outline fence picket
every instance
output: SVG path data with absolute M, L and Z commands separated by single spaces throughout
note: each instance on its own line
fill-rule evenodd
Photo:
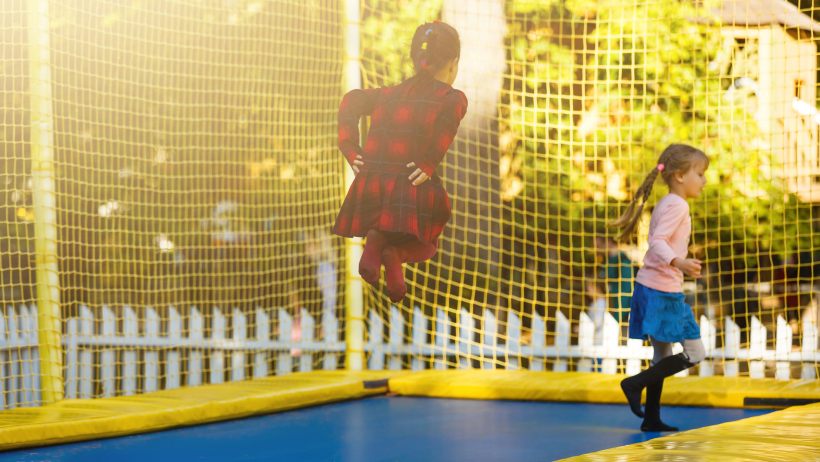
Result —
M 255 317 L 256 321 L 255 332 L 257 343 L 263 344 L 270 341 L 270 317 L 266 310 L 257 307 Z M 254 353 L 254 379 L 268 376 L 268 355 L 267 351 L 260 349 Z
M 817 378 L 815 368 L 816 368 L 818 341 L 818 327 L 813 320 L 809 318 L 805 318 L 802 323 L 803 331 L 803 341 L 801 350 L 804 362 L 801 373 L 801 379 L 813 380 Z M 810 362 L 809 358 L 815 358 L 814 362 Z
M 110 347 L 104 347 L 101 353 L 101 371 L 103 391 L 103 397 L 109 397 L 115 396 L 116 390 L 116 350 Z M 104 305 L 102 308 L 102 337 L 109 341 L 116 336 L 116 318 L 113 311 L 109 307 Z
M 6 370 L 5 364 L 8 364 L 9 360 L 9 354 L 7 349 L 9 346 L 6 325 L 6 314 L 0 305 L 0 409 L 5 409 L 6 407 L 8 390 Z
M 9 332 L 9 340 L 12 347 L 10 353 L 9 373 L 7 377 L 7 395 L 8 407 L 13 408 L 18 407 L 19 399 L 18 395 L 20 388 L 20 351 L 17 346 L 20 341 L 18 322 L 18 316 L 16 310 L 13 306 L 8 306 L 7 317 Z
M 33 359 L 33 347 L 36 343 L 36 329 L 34 325 L 34 319 L 36 316 L 36 308 L 23 305 L 20 307 L 21 315 L 18 319 L 22 339 L 25 346 L 21 347 L 22 375 L 22 387 L 20 395 L 21 402 L 23 406 L 34 406 Z M 34 342 L 32 344 L 32 333 L 35 333 Z
M 775 378 L 779 380 L 789 380 L 791 375 L 790 366 L 788 360 L 792 349 L 793 335 L 791 327 L 782 316 L 777 315 L 775 355 Z
M 738 355 L 740 348 L 740 329 L 738 325 L 732 321 L 730 317 L 724 317 L 724 334 L 725 338 L 724 351 L 725 355 L 724 362 L 724 376 L 731 377 L 736 377 L 739 373 Z
M 338 333 L 338 322 L 334 313 L 334 306 L 326 306 L 323 312 L 322 317 L 323 340 L 328 343 L 332 344 L 339 342 Z M 324 353 L 323 366 L 325 370 L 337 370 L 338 358 L 337 352 L 328 352 Z M 333 289 L 335 294 L 335 283 Z
M 93 351 L 90 349 L 84 349 L 80 352 L 79 383 L 80 398 L 91 398 L 93 393 Z M 80 309 L 79 336 L 86 338 L 95 338 L 93 313 L 88 307 L 83 305 Z
M 602 345 L 605 358 L 601 360 L 601 372 L 607 374 L 616 374 L 618 367 L 618 360 L 608 356 L 612 356 L 615 351 L 619 349 L 620 326 L 618 322 L 609 312 L 605 312 L 603 318 Z
M 122 393 L 126 396 L 132 395 L 136 392 L 137 370 L 137 352 L 135 348 L 128 348 L 123 351 Z M 135 311 L 129 306 L 124 306 L 124 322 L 123 337 L 130 343 L 135 344 L 139 342 L 138 331 L 138 321 Z
M 214 384 L 224 383 L 224 377 L 225 357 L 224 350 L 218 349 L 214 349 L 210 351 L 209 371 L 209 383 Z M 212 313 L 212 320 L 211 339 L 217 344 L 224 343 L 226 336 L 225 330 L 227 326 L 224 314 L 219 307 L 214 307 Z
M 187 385 L 192 386 L 200 385 L 202 382 L 202 350 L 195 346 L 189 352 L 188 366 Z M 189 338 L 194 341 L 201 341 L 204 337 L 204 329 L 203 318 L 197 307 L 192 306 L 190 311 L 189 324 Z
M 235 344 L 242 345 L 246 343 L 247 329 L 247 321 L 246 316 L 243 311 L 238 308 L 233 308 L 232 322 L 233 332 L 232 339 Z M 231 381 L 240 381 L 245 379 L 246 356 L 246 352 L 242 350 L 236 350 L 231 355 Z
M 166 352 L 166 371 L 165 376 L 166 378 L 165 389 L 175 389 L 180 387 L 181 383 L 181 355 L 179 349 L 174 349 Z M 169 309 L 168 332 L 168 340 L 173 344 L 178 344 L 182 338 L 182 323 L 180 314 L 173 305 Z
M 472 348 L 475 343 L 473 337 L 475 330 L 476 321 L 469 311 L 463 308 L 461 308 L 459 316 L 459 342 L 458 346 L 459 358 L 459 363 L 461 368 L 468 368 L 471 366 Z
M 427 343 L 427 320 L 420 308 L 416 307 L 413 312 L 412 336 L 414 349 L 419 348 Z M 421 351 L 413 351 L 413 355 L 411 363 L 411 370 L 423 370 L 425 364 L 420 357 Z
M 38 309 L 35 303 L 28 306 L 32 315 L 30 319 L 32 327 L 29 333 L 30 335 L 28 343 L 33 351 L 32 360 L 33 368 L 32 366 L 34 396 L 33 397 L 35 405 L 41 405 L 41 390 L 40 379 L 41 375 L 40 364 L 38 315 Z
M 312 346 L 314 338 L 315 326 L 315 322 L 313 318 L 309 313 L 306 308 L 302 308 L 300 317 L 301 331 L 301 343 L 309 348 L 302 348 L 299 360 L 299 368 L 300 372 L 307 372 L 312 370 L 313 360 Z
M 699 377 L 714 376 L 714 366 L 713 362 L 710 358 L 714 353 L 716 349 L 717 330 L 713 321 L 704 315 L 701 315 L 700 322 L 700 331 L 706 355 L 706 359 L 702 360 L 698 365 L 699 373 Z
M 149 348 L 144 354 L 144 388 L 145 392 L 152 392 L 158 390 L 159 360 L 159 352 L 154 348 Z M 159 317 L 156 311 L 153 307 L 146 307 L 145 330 L 145 335 L 147 338 L 160 339 L 160 322 Z
M 72 399 L 77 398 L 78 375 L 77 371 L 78 363 L 78 318 L 71 318 L 67 320 L 67 331 L 65 339 L 66 358 L 65 395 L 66 399 Z M 0 339 L 2 339 L 2 315 L 0 315 Z M 3 400 L 2 392 L 0 390 L 0 408 L 2 408 Z M 0 367 L 0 383 L 2 383 L 2 373 L 3 367 Z M 4 357 L 0 351 L 0 361 L 4 362 Z M 0 340 L 1 345 L 3 340 Z
M 449 328 L 449 319 L 445 311 L 440 308 L 436 310 L 436 323 L 434 344 L 436 348 L 436 353 L 434 357 L 434 365 L 435 369 L 447 369 L 447 359 Z
M 483 337 L 482 342 L 483 347 L 480 355 L 482 368 L 487 369 L 492 369 L 495 367 L 495 363 L 497 348 L 497 322 L 495 314 L 490 310 L 484 310 L 484 316 L 482 336 Z
M 555 343 L 556 359 L 553 367 L 553 371 L 560 372 L 566 372 L 568 369 L 568 364 L 566 359 L 559 359 L 569 357 L 570 331 L 570 322 L 560 310 L 556 310 L 556 328 Z
M 530 341 L 533 357 L 530 362 L 530 370 L 539 371 L 544 370 L 544 362 L 542 358 L 546 355 L 545 346 L 546 348 L 545 339 L 545 322 L 538 313 L 535 313 L 533 318 L 532 325 L 531 337 Z
M 374 309 L 370 313 L 369 333 L 370 355 L 368 363 L 369 370 L 383 370 L 384 366 L 383 334 L 383 322 L 381 318 Z
M 644 341 L 640 339 L 629 338 L 627 341 L 628 358 L 626 362 L 626 374 L 630 376 L 637 374 L 642 370 L 642 360 L 639 354 L 642 350 Z
M 762 360 L 765 349 L 766 351 L 767 329 L 756 316 L 751 316 L 751 323 L 750 341 L 749 352 L 749 374 L 750 378 L 761 378 L 765 377 L 765 365 Z
M 283 309 L 278 310 L 279 325 L 278 338 L 280 342 L 287 345 L 292 343 L 291 337 L 292 327 L 292 320 L 290 315 Z M 291 373 L 293 369 L 291 351 L 286 351 L 278 354 L 276 371 L 276 375 L 282 375 Z
M 391 305 L 390 314 L 391 323 L 389 327 L 389 345 L 392 353 L 389 358 L 389 368 L 392 370 L 401 370 L 402 366 L 402 357 L 400 353 L 400 350 L 403 343 L 404 323 L 404 319 L 401 313 L 397 307 Z
M 595 327 L 593 321 L 585 312 L 581 312 L 579 318 L 578 344 L 580 351 L 581 357 L 577 362 L 577 370 L 580 372 L 591 372 L 593 368 L 594 335 Z
M 506 349 L 508 357 L 507 364 L 507 369 L 514 370 L 519 369 L 519 358 L 521 354 L 521 321 L 517 314 L 510 312 L 507 325 L 507 342 Z

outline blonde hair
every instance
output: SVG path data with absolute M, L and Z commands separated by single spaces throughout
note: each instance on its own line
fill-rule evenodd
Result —
M 708 168 L 709 160 L 703 151 L 685 144 L 670 144 L 661 154 L 656 165 L 647 175 L 623 214 L 609 226 L 621 228 L 621 233 L 616 240 L 626 241 L 632 238 L 643 210 L 645 204 L 649 197 L 659 173 L 667 184 L 673 179 L 673 175 L 678 172 L 687 172 L 698 161 L 704 162 Z

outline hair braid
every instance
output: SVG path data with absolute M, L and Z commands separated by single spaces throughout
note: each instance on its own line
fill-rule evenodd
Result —
M 700 159 L 708 165 L 709 159 L 703 152 L 691 146 L 683 144 L 671 144 L 659 156 L 657 163 L 647 175 L 622 215 L 609 225 L 622 230 L 616 240 L 627 241 L 632 238 L 643 211 L 645 205 L 649 198 L 656 180 L 660 173 L 667 185 L 671 182 L 676 172 L 686 172 L 691 168 L 695 160 Z

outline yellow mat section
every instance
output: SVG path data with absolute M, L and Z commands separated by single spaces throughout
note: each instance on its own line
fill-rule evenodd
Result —
M 19 408 L 0 413 L 0 450 L 37 446 L 124 435 L 264 414 L 384 393 L 386 389 L 386 379 L 397 372 L 367 372 L 317 371 L 225 384 L 203 386 L 162 391 L 135 396 L 100 399 L 65 400 L 53 405 L 31 408 Z
M 288 410 L 384 393 L 389 390 L 395 394 L 453 398 L 565 401 L 609 403 L 625 403 L 617 383 L 624 376 L 603 374 L 491 370 L 450 370 L 446 371 L 366 371 L 362 372 L 324 371 L 301 373 L 234 383 L 168 390 L 135 396 L 101 399 L 65 400 L 50 406 L 14 409 L 0 413 L 0 450 L 55 444 L 140 433 Z M 663 400 L 665 404 L 744 407 L 744 400 L 764 398 L 820 400 L 820 381 L 779 381 L 775 380 L 713 377 L 672 377 L 666 381 Z M 789 408 L 789 414 L 772 413 L 775 425 L 801 425 L 806 423 L 793 413 L 803 408 L 804 418 L 813 422 L 814 427 L 807 429 L 816 440 L 820 420 L 820 405 Z M 745 433 L 737 431 L 738 439 Z M 769 417 L 761 416 L 748 421 Z
M 797 406 L 768 414 L 679 433 L 670 436 L 653 439 L 645 442 L 601 451 L 565 459 L 564 461 L 695 461 L 705 462 L 744 461 L 811 461 L 820 460 L 820 403 L 801 406 Z
M 552 372 L 493 370 L 444 370 L 440 371 L 426 371 L 390 378 L 390 391 L 396 394 L 451 398 L 563 401 L 602 403 L 627 403 L 618 384 L 626 376 L 570 372 Z M 670 377 L 665 382 L 662 400 L 663 404 L 720 407 L 762 407 L 775 408 L 785 406 L 783 400 L 820 400 L 820 380 L 789 380 L 712 377 Z

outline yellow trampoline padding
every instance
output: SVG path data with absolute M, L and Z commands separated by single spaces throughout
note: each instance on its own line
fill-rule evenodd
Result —
M 223 384 L 174 389 L 127 397 L 67 400 L 41 407 L 19 408 L 0 413 L 0 450 L 62 443 L 132 434 L 264 414 L 384 393 L 388 378 L 397 372 L 374 372 L 316 371 Z
M 807 461 L 820 459 L 820 403 L 797 406 L 763 415 L 688 431 L 639 443 L 568 458 L 563 461 L 683 461 L 694 460 L 706 462 L 743 461 Z
M 618 384 L 626 376 L 573 372 L 546 372 L 519 370 L 431 370 L 398 376 L 390 379 L 389 386 L 391 392 L 402 395 L 454 398 L 481 399 L 562 401 L 601 403 L 627 403 Z M 820 400 L 820 380 L 782 380 L 718 377 L 691 377 L 671 377 L 666 379 L 662 400 L 664 404 L 719 407 L 784 407 L 789 399 L 795 402 Z

